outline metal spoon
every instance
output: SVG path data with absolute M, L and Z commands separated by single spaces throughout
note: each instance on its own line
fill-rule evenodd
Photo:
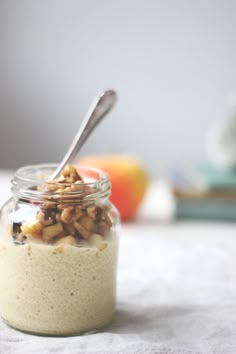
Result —
M 117 93 L 113 90 L 107 90 L 96 96 L 83 120 L 81 125 L 67 152 L 65 156 L 55 171 L 50 177 L 48 181 L 52 181 L 55 177 L 59 176 L 65 165 L 74 161 L 79 151 L 91 133 L 95 128 L 101 121 L 110 111 L 114 105 L 117 100 Z

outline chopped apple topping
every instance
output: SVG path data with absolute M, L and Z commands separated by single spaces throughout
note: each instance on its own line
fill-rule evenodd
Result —
M 85 243 L 89 245 L 94 246 L 101 250 L 107 247 L 107 243 L 104 238 L 108 235 L 111 229 L 111 221 L 109 217 L 107 208 L 103 206 L 90 203 L 83 201 L 83 196 L 94 193 L 93 188 L 85 184 L 74 166 L 68 164 L 63 170 L 60 176 L 49 182 L 44 183 L 37 188 L 42 194 L 43 201 L 39 206 L 35 222 L 30 222 L 14 223 L 12 230 L 14 239 L 20 243 L 28 242 L 27 240 L 37 239 L 37 241 L 47 242 L 53 245 L 59 245 L 68 244 L 79 247 Z M 45 197 L 46 193 L 54 196 L 49 198 Z M 80 198 L 78 203 L 76 198 Z

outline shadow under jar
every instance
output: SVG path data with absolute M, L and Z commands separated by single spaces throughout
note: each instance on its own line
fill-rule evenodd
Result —
M 0 245 L 0 314 L 6 323 L 20 330 L 36 334 L 61 336 L 72 335 L 97 331 L 110 323 L 114 313 L 115 306 L 118 239 L 120 220 L 118 212 L 108 200 L 110 193 L 110 184 L 107 175 L 97 169 L 87 168 L 77 168 L 79 178 L 72 179 L 68 171 L 55 181 L 47 182 L 47 180 L 57 166 L 51 165 L 34 165 L 21 168 L 16 172 L 12 182 L 13 197 L 2 207 L 0 219 L 1 226 Z

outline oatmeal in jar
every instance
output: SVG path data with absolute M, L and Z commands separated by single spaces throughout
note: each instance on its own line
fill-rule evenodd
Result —
M 112 319 L 115 307 L 116 273 L 118 242 L 117 228 L 119 224 L 119 217 L 117 211 L 108 200 L 110 189 L 108 177 L 100 170 L 83 168 L 78 170 L 75 166 L 67 165 L 62 172 L 60 176 L 47 183 L 47 179 L 53 171 L 53 166 L 35 166 L 23 167 L 16 172 L 13 182 L 13 189 L 14 196 L 3 208 L 1 214 L 0 261 L 0 315 L 9 325 L 27 332 L 51 335 L 69 335 L 95 331 L 109 324 Z

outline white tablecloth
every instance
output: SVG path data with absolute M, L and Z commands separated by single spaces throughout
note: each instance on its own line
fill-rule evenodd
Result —
M 194 223 L 160 223 L 153 218 L 146 223 L 144 216 L 139 222 L 123 226 L 121 239 L 118 284 L 117 312 L 113 324 L 102 333 L 75 337 L 61 338 L 40 337 L 24 334 L 7 327 L 4 323 L 0 321 L 0 354 L 29 354 L 56 353 L 60 354 L 111 353 L 154 353 L 167 354 L 171 353 L 200 354 L 236 354 L 236 224 Z M 0 177 L 0 193 L 8 194 L 5 185 Z

